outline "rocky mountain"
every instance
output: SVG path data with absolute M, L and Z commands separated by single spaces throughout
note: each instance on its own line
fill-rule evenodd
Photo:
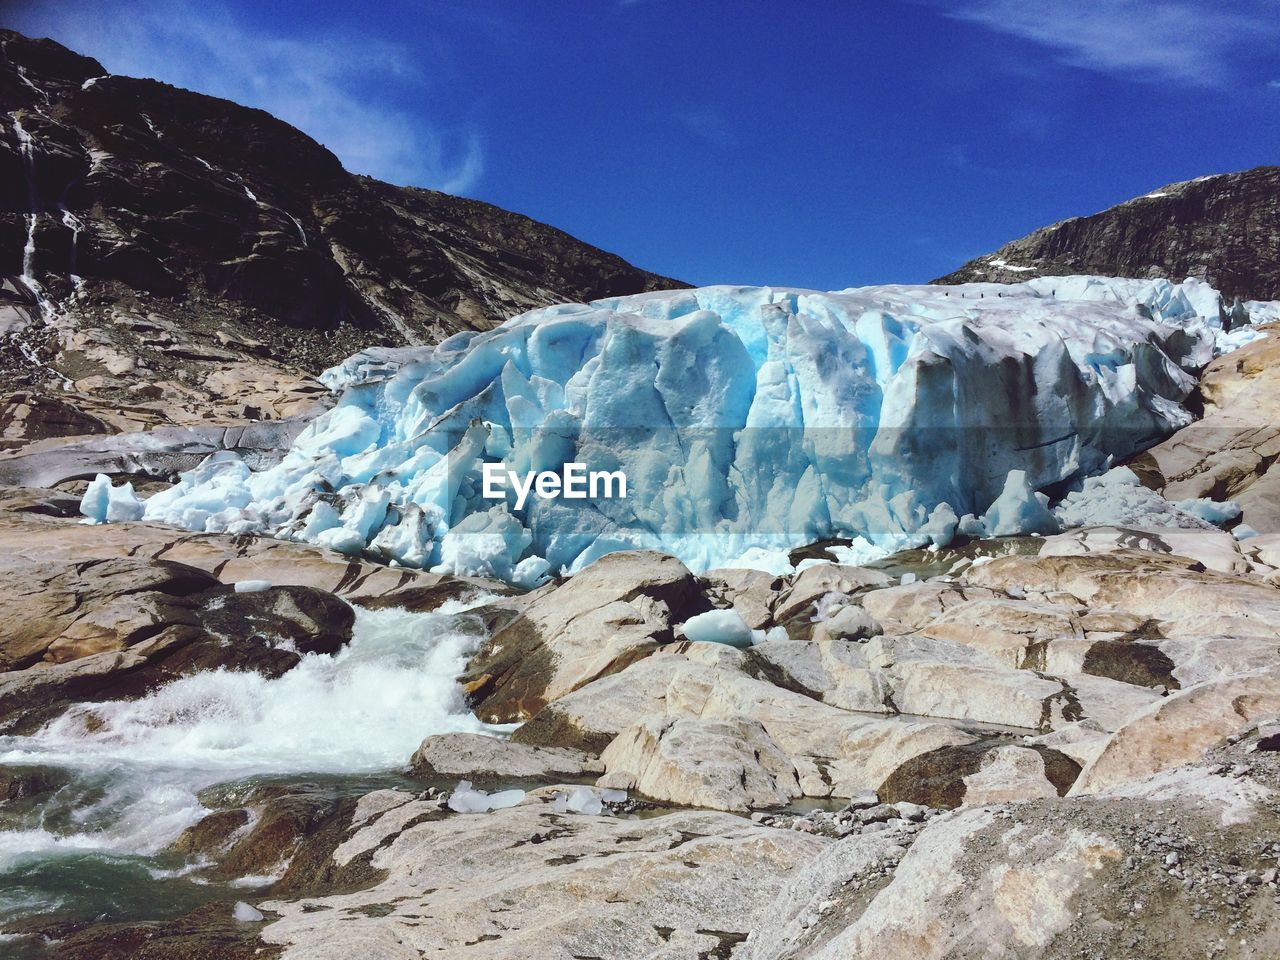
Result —
M 1169 185 L 1090 216 L 1072 218 L 1038 230 L 972 261 L 934 282 L 952 284 L 980 281 L 1017 282 L 1031 277 L 1088 274 L 1118 277 L 1186 279 L 1194 276 L 1219 289 L 1226 299 L 1280 300 L 1280 166 L 1267 166 Z
M 323 391 L 309 377 L 362 347 L 435 342 L 458 331 L 484 329 L 533 306 L 679 286 L 546 225 L 484 203 L 351 175 L 323 145 L 261 111 L 147 80 L 107 75 L 101 64 L 47 40 L 0 33 L 0 202 L 0 375 L 10 390 L 0 402 L 0 444 L 10 447 L 54 435 L 108 433 L 159 424 L 284 417 L 308 408 Z

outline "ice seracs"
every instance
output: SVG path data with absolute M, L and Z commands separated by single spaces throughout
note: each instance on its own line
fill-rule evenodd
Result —
M 819 539 L 849 538 L 859 559 L 902 546 L 944 543 L 956 534 L 1050 532 L 1067 519 L 1051 513 L 1041 492 L 1050 485 L 1071 486 L 1192 421 L 1183 403 L 1221 336 L 1218 293 L 1203 283 L 1054 276 L 1015 284 L 868 287 L 829 293 L 759 287 L 708 287 L 553 306 L 526 313 L 489 332 L 457 334 L 433 348 L 371 349 L 346 360 L 323 378 L 342 395 L 336 407 L 313 422 L 277 466 L 255 473 L 234 456 L 215 456 L 145 503 L 144 518 L 207 531 L 267 533 L 410 566 L 535 584 L 554 572 L 573 572 L 612 549 L 651 548 L 674 554 L 695 570 L 734 565 L 790 570 L 787 550 Z M 485 474 L 560 472 L 571 462 L 626 475 L 626 498 L 520 498 L 508 483 L 504 499 L 485 498 Z
M 80 511 L 87 523 L 134 521 L 142 519 L 144 511 L 143 502 L 138 499 L 131 483 L 127 482 L 118 487 L 113 486 L 110 477 L 104 474 L 97 474 L 94 480 L 90 482 L 82 496 Z

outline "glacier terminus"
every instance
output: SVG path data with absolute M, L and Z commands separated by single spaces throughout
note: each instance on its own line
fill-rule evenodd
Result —
M 277 465 L 255 472 L 233 454 L 217 454 L 144 503 L 102 478 L 85 494 L 84 513 L 93 521 L 139 517 L 200 531 L 269 534 L 407 566 L 535 585 L 554 573 L 572 573 L 609 551 L 646 548 L 672 553 L 695 570 L 734 565 L 788 572 L 788 550 L 818 540 L 844 540 L 836 549 L 855 562 L 907 547 L 946 543 L 956 536 L 1053 533 L 1066 523 L 1101 522 L 1133 475 L 1123 469 L 1085 484 L 1195 419 L 1186 406 L 1199 370 L 1215 355 L 1258 336 L 1250 325 L 1223 333 L 1218 292 L 1204 283 L 1077 276 L 951 286 L 873 286 L 826 293 L 768 287 L 712 286 L 533 309 L 488 332 L 458 333 L 434 347 L 374 348 L 352 356 L 322 377 L 340 400 L 308 426 Z M 627 478 L 626 497 L 528 497 L 528 488 L 506 483 L 499 500 L 496 478 L 562 472 L 568 463 Z M 1209 525 L 1197 505 L 1154 505 L 1183 526 Z

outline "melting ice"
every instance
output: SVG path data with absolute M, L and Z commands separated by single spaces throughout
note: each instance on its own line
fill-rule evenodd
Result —
M 1032 532 L 1052 527 L 1045 487 L 1068 488 L 1191 421 L 1183 402 L 1221 337 L 1217 292 L 1201 281 L 1041 278 L 1014 285 L 881 286 L 826 293 L 759 287 L 707 287 L 555 306 L 524 313 L 491 332 L 458 334 L 433 348 L 375 349 L 356 355 L 323 376 L 342 395 L 336 407 L 313 422 L 278 465 L 256 473 L 231 454 L 216 455 L 143 505 L 144 518 L 205 531 L 266 533 L 409 566 L 534 583 L 553 570 L 572 572 L 612 549 L 651 548 L 675 554 L 696 570 L 725 565 L 778 566 L 784 549 L 825 538 L 851 538 L 855 556 L 950 539 L 955 534 Z M 570 461 L 627 474 L 626 500 L 486 500 L 481 494 L 484 463 L 515 471 L 557 470 Z M 89 519 L 107 520 L 111 498 L 96 488 Z M 1249 329 L 1230 333 L 1233 345 L 1255 334 Z

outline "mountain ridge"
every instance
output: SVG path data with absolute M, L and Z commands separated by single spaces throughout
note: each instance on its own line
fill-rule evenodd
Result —
M 284 418 L 313 409 L 326 392 L 313 377 L 366 346 L 434 343 L 458 332 L 488 329 L 531 308 L 682 286 L 524 215 L 424 188 L 402 187 L 347 172 L 331 150 L 265 111 L 150 80 L 108 75 L 101 63 L 55 43 L 0 29 L 0 383 L 0 450 L 37 440 L 183 425 Z
M 1226 299 L 1280 300 L 1280 166 L 1261 166 L 1247 170 L 1207 176 L 1166 185 L 1093 214 L 1065 219 L 1038 229 L 970 261 L 933 282 L 944 284 L 986 281 L 1011 283 L 1032 277 L 1084 274 L 1179 280 L 1196 276 L 1220 290 Z
M 0 166 L 6 186 L 0 194 L 7 276 L 21 275 L 11 253 L 26 246 L 27 214 L 42 215 L 35 229 L 35 273 L 70 274 L 71 257 L 84 280 L 117 281 L 147 294 L 176 297 L 195 291 L 250 308 L 270 319 L 304 331 L 355 325 L 370 339 L 428 343 L 460 330 L 490 328 L 516 312 L 553 302 L 624 294 L 683 284 L 633 267 L 624 260 L 523 215 L 423 188 L 399 187 L 349 173 L 326 147 L 264 111 L 149 80 L 106 75 L 100 63 L 51 42 L 0 30 L 0 105 L 11 116 L 0 142 Z M 66 212 L 84 220 L 74 253 Z M 51 293 L 61 293 L 66 277 L 51 280 Z

